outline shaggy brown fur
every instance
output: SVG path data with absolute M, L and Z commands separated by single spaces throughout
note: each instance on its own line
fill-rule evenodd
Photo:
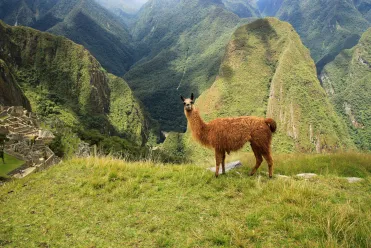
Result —
M 225 173 L 225 161 L 226 153 L 230 153 L 232 151 L 236 151 L 242 148 L 246 142 L 250 142 L 253 151 L 256 158 L 256 164 L 249 175 L 253 175 L 262 163 L 264 157 L 268 164 L 269 170 L 269 177 L 272 177 L 273 171 L 273 161 L 271 155 L 271 144 L 272 134 L 276 129 L 276 122 L 270 118 L 264 118 L 252 116 L 247 116 L 232 118 L 218 118 L 206 124 L 202 119 L 198 111 L 193 104 L 193 95 L 192 93 L 191 98 L 185 99 L 181 95 L 181 98 L 184 104 L 184 111 L 192 132 L 193 137 L 203 145 L 215 150 L 216 169 L 215 176 L 218 177 L 220 164 L 222 164 L 222 172 Z

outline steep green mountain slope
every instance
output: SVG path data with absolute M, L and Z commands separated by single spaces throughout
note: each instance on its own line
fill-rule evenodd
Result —
M 7 0 L 0 0 L 0 18 L 9 24 L 14 25 L 23 25 L 32 27 L 42 31 L 46 31 L 67 37 L 76 42 L 85 46 L 100 62 L 108 71 L 118 75 L 123 75 L 134 62 L 134 56 L 130 34 L 121 20 L 94 1 L 88 0 Z
M 364 31 L 371 25 L 368 17 L 370 8 L 369 1 L 325 0 L 259 0 L 258 4 L 260 11 L 263 16 L 274 16 L 284 21 L 291 23 L 299 34 L 304 44 L 310 49 L 312 57 L 316 63 L 319 73 L 323 66 L 334 59 L 334 58 L 342 49 L 350 48 L 355 45 Z
M 339 118 L 316 77 L 315 65 L 308 51 L 303 45 L 298 35 L 290 24 L 280 21 L 275 18 L 264 18 L 243 26 L 237 29 L 227 47 L 226 53 L 220 68 L 219 74 L 213 85 L 196 99 L 196 106 L 205 120 L 209 121 L 218 117 L 227 117 L 251 115 L 273 117 L 276 121 L 279 129 L 273 138 L 273 151 L 290 152 L 294 151 L 307 152 L 323 152 L 354 148 L 344 122 Z M 191 139 L 188 131 L 184 137 L 171 135 L 169 141 L 165 140 L 164 149 L 184 151 L 187 157 L 197 156 L 205 151 Z
M 219 76 L 211 88 L 201 95 L 197 102 L 197 104 L 207 120 L 218 117 L 247 115 L 266 116 L 274 118 L 278 125 L 278 133 L 274 140 L 275 149 L 283 149 L 305 151 L 333 151 L 339 149 L 353 147 L 344 125 L 337 116 L 325 93 L 316 77 L 315 67 L 308 50 L 304 47 L 298 35 L 290 24 L 278 20 L 274 18 L 267 18 L 258 20 L 250 24 L 240 27 L 234 34 L 227 48 L 226 54 L 220 68 Z
M 82 46 L 62 37 L 40 32 L 27 27 L 12 27 L 0 22 L 0 57 L 8 66 L 16 82 L 20 84 L 31 103 L 33 110 L 46 119 L 51 127 L 62 129 L 68 127 L 85 139 L 91 140 L 93 135 L 98 139 L 103 139 L 99 133 L 119 136 L 125 138 L 129 144 L 139 147 L 145 144 L 149 137 L 149 127 L 143 111 L 124 80 L 115 76 L 106 73 L 96 59 Z
M 128 73 L 124 76 L 135 93 L 144 104 L 151 114 L 153 118 L 159 121 L 163 130 L 173 130 L 184 131 L 186 126 L 179 103 L 179 93 L 188 94 L 192 91 L 197 92 L 202 92 L 210 86 L 215 78 L 227 43 L 232 33 L 240 21 L 237 15 L 225 10 L 221 1 L 180 0 L 182 1 L 166 0 L 152 1 L 147 3 L 138 14 L 138 20 L 132 30 L 134 40 L 140 48 L 143 59 L 136 63 Z
M 358 44 L 352 49 L 342 51 L 330 64 L 326 65 L 321 75 L 323 86 L 336 108 L 338 112 L 348 124 L 348 128 L 355 143 L 360 149 L 371 150 L 371 110 L 370 106 L 371 102 L 371 27 L 362 36 Z
M 7 106 L 22 106 L 26 109 L 31 110 L 31 107 L 29 102 L 22 91 L 19 86 L 16 82 L 8 67 L 4 61 L 0 59 L 0 105 Z

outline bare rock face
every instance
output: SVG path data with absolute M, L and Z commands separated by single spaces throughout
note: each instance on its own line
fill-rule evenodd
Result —
M 29 102 L 18 85 L 15 81 L 7 66 L 3 60 L 0 60 L 0 105 L 11 106 L 22 106 L 28 110 L 30 111 L 31 107 Z

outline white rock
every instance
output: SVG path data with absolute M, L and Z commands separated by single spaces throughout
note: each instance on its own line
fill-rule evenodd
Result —
M 235 162 L 231 162 L 225 165 L 225 170 L 226 172 L 232 169 L 237 168 L 243 165 L 241 163 L 240 161 L 233 161 Z M 216 168 L 215 167 L 211 167 L 207 169 L 211 170 L 209 171 L 215 172 L 216 170 Z M 220 164 L 219 172 L 221 175 L 222 171 L 222 167 Z
M 313 173 L 301 173 L 296 175 L 297 177 L 301 177 L 305 179 L 309 179 L 317 176 L 317 174 Z
M 346 178 L 350 184 L 351 183 L 358 182 L 364 180 L 362 178 L 354 177 L 346 177 Z

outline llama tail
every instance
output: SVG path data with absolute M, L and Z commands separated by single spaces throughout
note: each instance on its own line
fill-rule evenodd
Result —
M 269 127 L 272 133 L 274 133 L 276 131 L 277 127 L 277 125 L 275 121 L 271 118 L 267 118 L 266 117 L 265 122 Z

